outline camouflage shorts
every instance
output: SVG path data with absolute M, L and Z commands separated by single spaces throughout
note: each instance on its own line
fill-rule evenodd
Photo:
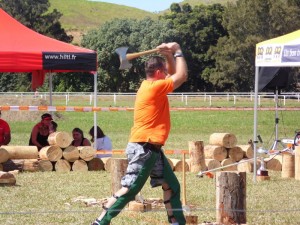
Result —
M 146 146 L 148 145 L 142 145 L 138 143 L 128 143 L 126 150 L 126 152 L 128 160 L 128 165 L 127 169 L 126 174 L 122 179 L 120 184 L 124 187 L 130 187 L 136 180 L 138 183 L 137 179 L 139 171 L 145 166 L 145 162 L 150 158 L 151 154 L 155 154 Z M 150 183 L 152 187 L 160 186 L 161 184 L 165 182 L 163 178 L 163 174 L 164 166 L 163 159 L 161 154 L 160 153 L 155 164 L 151 171 L 150 176 Z

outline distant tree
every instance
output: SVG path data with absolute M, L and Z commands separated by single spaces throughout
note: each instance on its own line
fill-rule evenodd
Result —
M 294 22 L 299 20 L 300 14 L 299 1 L 293 0 L 289 1 L 273 0 L 240 0 L 233 4 L 229 4 L 226 8 L 223 19 L 223 25 L 228 31 L 228 36 L 224 37 L 219 40 L 216 48 L 211 48 L 209 56 L 216 59 L 216 67 L 207 72 L 206 80 L 210 82 L 214 85 L 216 91 L 249 91 L 254 89 L 255 51 L 256 44 L 262 41 L 299 29 L 300 25 Z
M 227 34 L 227 33 L 222 24 L 222 19 L 224 8 L 222 5 L 218 4 L 208 5 L 199 5 L 192 8 L 187 4 L 183 4 L 183 10 L 173 11 L 162 16 L 161 19 L 169 22 L 172 29 L 177 30 L 178 34 L 176 39 L 181 45 L 188 65 L 189 75 L 188 82 L 185 83 L 181 90 L 188 91 L 209 91 L 212 89 L 212 85 L 209 80 L 205 80 L 205 76 L 207 75 L 208 71 L 215 67 L 215 62 L 213 58 L 206 55 L 211 46 L 215 46 L 219 38 Z
M 173 40 L 176 35 L 176 32 L 170 28 L 169 24 L 165 21 L 152 20 L 151 18 L 146 18 L 142 20 L 126 19 L 116 19 L 106 23 L 98 29 L 91 31 L 82 38 L 82 46 L 97 50 L 98 54 L 98 64 L 99 68 L 98 73 L 98 86 L 100 91 L 125 92 L 131 92 L 136 91 L 141 80 L 145 78 L 144 67 L 144 62 L 147 56 L 138 58 L 131 61 L 132 67 L 127 70 L 119 70 L 120 61 L 118 56 L 115 51 L 118 48 L 124 46 L 129 46 L 128 53 L 133 52 L 137 52 L 147 50 L 154 48 L 163 42 L 167 42 Z
M 55 9 L 51 13 L 49 10 L 50 4 L 48 0 L 0 0 L 0 7 L 9 14 L 21 23 L 29 28 L 38 32 L 44 35 L 66 42 L 70 43 L 72 41 L 73 37 L 66 34 L 65 30 L 61 26 L 59 19 L 61 18 L 62 14 Z M 30 91 L 31 86 L 30 83 L 31 78 L 31 74 L 18 73 L 14 74 L 10 73 L 6 73 L 6 76 L 10 76 L 9 85 L 6 81 L 8 80 L 4 76 L 0 76 L 0 80 L 1 86 L 2 91 Z

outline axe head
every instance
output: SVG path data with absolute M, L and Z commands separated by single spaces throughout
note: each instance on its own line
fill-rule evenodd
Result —
M 122 70 L 130 68 L 132 65 L 127 59 L 126 55 L 127 53 L 128 47 L 120 47 L 115 50 L 115 51 L 119 56 L 120 61 L 120 65 L 119 69 Z

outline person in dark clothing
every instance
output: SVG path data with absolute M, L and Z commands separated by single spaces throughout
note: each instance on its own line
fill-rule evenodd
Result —
M 90 141 L 86 138 L 84 136 L 83 131 L 79 128 L 74 128 L 72 132 L 73 138 L 74 139 L 71 144 L 72 145 L 77 147 L 78 146 L 91 146 L 91 145 Z
M 47 113 L 46 113 L 41 116 L 41 122 L 38 123 L 33 127 L 30 138 L 29 143 L 30 146 L 37 146 L 37 147 L 39 151 L 42 147 L 49 146 L 48 139 L 48 137 L 50 133 L 50 126 L 53 119 L 52 118 L 51 114 Z

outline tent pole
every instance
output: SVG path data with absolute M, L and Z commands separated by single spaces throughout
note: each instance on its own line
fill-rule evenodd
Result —
M 258 81 L 259 67 L 257 66 L 255 66 L 255 89 L 254 106 L 254 125 L 253 142 L 254 160 L 253 180 L 254 183 L 256 183 L 257 167 L 257 150 L 256 152 L 257 147 L 258 146 L 256 146 L 258 142 L 257 139 L 257 117 L 258 99 Z
M 95 72 L 94 75 L 94 106 L 96 109 L 97 105 L 97 72 Z M 98 112 L 94 111 L 94 147 L 96 150 L 96 146 L 97 132 L 97 113 Z
M 49 100 L 50 98 L 49 102 L 50 100 L 50 105 L 51 107 L 53 102 L 52 101 L 53 85 L 52 87 L 53 78 L 52 80 L 53 76 L 52 72 L 50 72 L 49 79 L 49 89 L 50 93 Z

